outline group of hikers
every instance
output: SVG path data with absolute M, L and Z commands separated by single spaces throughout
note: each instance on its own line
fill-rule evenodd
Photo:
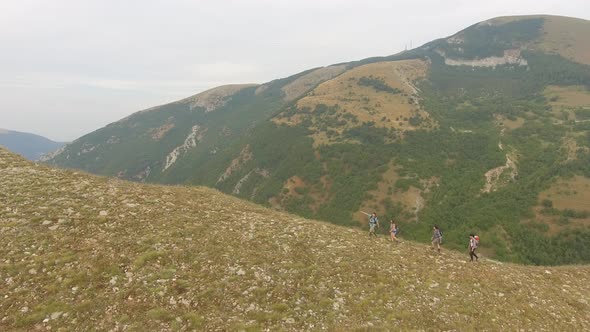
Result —
M 433 225 L 433 233 L 431 239 L 431 247 L 434 251 L 436 249 L 440 255 L 441 250 L 442 238 L 442 232 L 438 225 Z M 474 234 L 470 234 L 468 246 L 469 253 L 470 257 L 470 261 L 478 261 L 479 256 L 475 253 L 479 245 L 479 236 Z M 369 217 L 369 236 L 373 236 L 377 237 L 376 229 L 380 227 L 379 221 L 377 217 L 376 212 L 370 214 L 363 212 L 365 214 Z M 391 218 L 389 231 L 390 237 L 390 241 L 400 242 L 397 236 L 399 230 L 394 220 Z

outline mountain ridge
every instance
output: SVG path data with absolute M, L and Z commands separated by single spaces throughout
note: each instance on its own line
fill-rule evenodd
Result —
M 45 137 L 35 134 L 5 129 L 0 128 L 0 144 L 12 151 L 20 154 L 30 160 L 39 160 L 44 155 L 62 147 L 67 143 L 57 142 L 53 141 Z

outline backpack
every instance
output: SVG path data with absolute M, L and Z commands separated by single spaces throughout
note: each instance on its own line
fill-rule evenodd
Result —
M 477 236 L 474 236 L 475 242 L 475 248 L 478 248 L 479 246 L 479 236 L 475 235 Z
M 378 222 L 378 218 L 375 216 L 376 217 L 371 216 L 369 219 L 369 223 L 371 224 L 375 224 L 375 226 Z

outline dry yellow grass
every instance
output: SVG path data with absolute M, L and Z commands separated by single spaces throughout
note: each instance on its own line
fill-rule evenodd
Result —
M 408 123 L 407 119 L 418 114 L 428 123 L 431 121 L 428 114 L 422 110 L 418 104 L 418 91 L 413 82 L 425 76 L 429 65 L 423 60 L 404 60 L 402 61 L 380 62 L 357 67 L 321 84 L 306 96 L 298 101 L 296 106 L 299 110 L 306 108 L 313 111 L 318 105 L 337 106 L 339 114 L 353 114 L 359 122 L 374 122 L 377 127 L 395 128 L 402 131 L 412 130 L 416 128 Z M 359 85 L 358 80 L 370 77 L 381 80 L 392 88 L 400 89 L 402 93 L 393 94 L 385 91 L 378 91 L 372 87 Z M 298 113 L 289 117 L 278 116 L 273 120 L 277 123 L 292 125 L 300 123 L 306 117 Z M 315 128 L 316 132 L 313 136 L 316 144 L 329 143 L 330 141 L 325 132 L 319 131 Z M 354 125 L 350 122 L 343 126 L 330 128 L 340 133 L 344 130 Z M 312 118 L 312 122 L 316 121 Z
M 573 61 L 590 65 L 590 39 L 588 35 L 588 30 L 590 26 L 590 21 L 574 18 L 567 17 L 547 16 L 543 28 L 543 35 L 537 47 L 545 51 L 559 54 L 564 57 Z
M 319 182 L 314 185 L 307 184 L 300 176 L 293 176 L 286 180 L 283 186 L 281 193 L 276 197 L 272 197 L 268 201 L 273 208 L 281 210 L 283 209 L 283 205 L 289 198 L 299 198 L 303 197 L 303 194 L 299 193 L 298 190 L 307 191 L 312 201 L 309 206 L 313 212 L 317 212 L 320 207 L 330 198 L 330 184 L 325 175 L 321 177 Z
M 556 118 L 563 120 L 567 119 L 570 120 L 576 120 L 576 115 L 574 110 L 581 107 L 583 108 L 590 107 L 590 92 L 585 86 L 548 86 L 544 91 L 544 95 L 547 99 L 549 104 L 552 108 L 552 112 Z
M 560 179 L 554 183 L 551 187 L 543 192 L 539 196 L 539 201 L 547 200 L 551 200 L 554 208 L 561 211 L 570 210 L 581 212 L 585 211 L 590 213 L 590 179 L 582 176 L 575 176 L 569 179 Z M 590 218 L 568 218 L 566 222 L 562 216 L 541 213 L 545 207 L 541 206 L 534 207 L 535 217 L 535 221 L 546 223 L 549 227 L 548 234 L 557 234 L 565 228 L 583 228 L 590 224 Z
M 301 96 L 305 93 L 310 90 L 323 81 L 331 79 L 345 71 L 347 65 L 336 65 L 334 66 L 324 67 L 315 70 L 307 74 L 284 86 L 282 90 L 285 94 L 285 98 L 288 102 Z
M 586 211 L 590 212 L 590 178 L 582 176 L 575 176 L 569 179 L 560 179 L 547 190 L 540 194 L 540 199 L 550 199 L 553 203 L 553 207 L 560 210 L 571 209 L 581 211 Z
M 549 99 L 550 105 L 554 108 L 566 108 L 583 107 L 590 106 L 590 91 L 584 86 L 548 86 L 544 91 L 545 97 Z M 557 100 L 550 100 L 556 96 Z
M 496 115 L 496 120 L 499 126 L 503 128 L 508 128 L 506 129 L 512 130 L 517 129 L 523 126 L 525 122 L 525 119 L 517 116 L 515 120 L 511 120 L 501 115 Z

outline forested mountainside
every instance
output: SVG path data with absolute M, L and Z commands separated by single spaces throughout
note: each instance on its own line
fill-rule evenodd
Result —
M 533 264 L 590 263 L 590 39 L 590 21 L 572 18 L 549 16 L 498 17 L 472 26 L 456 34 L 403 53 L 313 69 L 287 78 L 259 85 L 235 85 L 216 88 L 181 101 L 141 111 L 76 140 L 49 161 L 53 164 L 131 180 L 170 184 L 204 185 L 274 208 L 343 225 L 360 225 L 367 222 L 361 211 L 375 210 L 383 220 L 397 219 L 404 238 L 427 242 L 431 225 L 437 222 L 444 231 L 446 247 L 463 248 L 465 234 L 476 231 L 482 238 L 482 251 L 500 260 Z

